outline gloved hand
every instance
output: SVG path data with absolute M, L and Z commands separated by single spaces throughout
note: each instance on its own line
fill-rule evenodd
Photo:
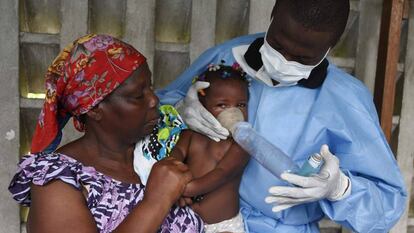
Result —
M 317 201 L 326 198 L 331 201 L 335 201 L 340 200 L 348 196 L 351 192 L 351 183 L 348 177 L 340 170 L 338 158 L 330 152 L 327 145 L 322 145 L 320 153 L 324 159 L 324 163 L 319 173 L 308 177 L 305 177 L 289 173 L 284 173 L 280 176 L 283 179 L 297 187 L 287 186 L 274 186 L 269 189 L 270 196 L 266 197 L 265 200 L 268 203 L 276 202 L 276 205 L 272 209 L 273 212 L 277 212 L 299 204 Z
M 205 135 L 215 141 L 220 141 L 220 139 L 226 139 L 229 134 L 228 130 L 221 126 L 221 125 L 213 115 L 208 111 L 204 107 L 200 102 L 197 94 L 198 90 L 206 88 L 210 85 L 208 82 L 198 81 L 189 88 L 189 89 L 185 98 L 177 103 L 175 107 L 180 114 L 185 123 L 189 126 L 189 128 L 195 131 Z

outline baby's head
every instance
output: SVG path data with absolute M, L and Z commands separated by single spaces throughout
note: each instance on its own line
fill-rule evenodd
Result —
M 240 109 L 243 114 L 245 120 L 247 120 L 247 107 L 249 96 L 248 86 L 250 82 L 246 79 L 245 74 L 238 65 L 236 62 L 233 66 L 217 65 L 210 65 L 206 71 L 197 78 L 198 81 L 205 81 L 210 83 L 209 87 L 200 91 L 199 96 L 200 101 L 206 109 L 216 117 L 224 110 L 232 107 Z

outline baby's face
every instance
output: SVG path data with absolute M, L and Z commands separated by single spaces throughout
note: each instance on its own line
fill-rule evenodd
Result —
M 231 79 L 217 80 L 210 83 L 210 87 L 206 89 L 206 96 L 204 97 L 202 102 L 206 109 L 216 117 L 224 110 L 228 108 L 233 107 L 239 108 L 242 112 L 245 119 L 247 120 L 248 89 L 247 84 L 242 81 L 238 80 Z

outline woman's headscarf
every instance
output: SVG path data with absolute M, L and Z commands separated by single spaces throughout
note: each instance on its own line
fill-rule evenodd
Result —
M 106 35 L 88 35 L 78 39 L 64 49 L 60 53 L 49 67 L 46 76 L 46 96 L 43 108 L 40 114 L 32 141 L 31 150 L 32 153 L 43 151 L 53 151 L 61 141 L 61 130 L 65 125 L 69 118 L 73 116 L 75 128 L 80 131 L 84 131 L 84 124 L 79 120 L 79 116 L 87 112 L 104 99 L 107 95 L 113 91 L 124 81 L 141 65 L 145 63 L 146 59 L 141 53 L 128 44 L 110 36 Z

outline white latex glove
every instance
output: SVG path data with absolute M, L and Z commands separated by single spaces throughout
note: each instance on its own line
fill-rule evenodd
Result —
M 205 135 L 215 141 L 219 141 L 227 138 L 229 134 L 228 130 L 221 126 L 221 125 L 213 115 L 208 111 L 205 108 L 200 102 L 198 98 L 198 90 L 207 88 L 211 84 L 203 81 L 197 81 L 190 87 L 185 98 L 177 103 L 175 107 L 177 109 L 185 123 L 189 126 L 189 128 L 195 131 Z
M 266 197 L 265 200 L 268 203 L 272 203 L 276 202 L 276 204 L 272 209 L 273 212 L 277 212 L 299 204 L 313 202 L 326 198 L 331 201 L 338 201 L 348 196 L 351 192 L 351 183 L 348 177 L 340 170 L 338 158 L 330 152 L 327 145 L 322 145 L 320 153 L 324 159 L 324 163 L 319 173 L 308 177 L 305 177 L 289 173 L 284 173 L 280 176 L 283 179 L 297 187 L 287 186 L 274 186 L 269 189 L 270 196 Z

